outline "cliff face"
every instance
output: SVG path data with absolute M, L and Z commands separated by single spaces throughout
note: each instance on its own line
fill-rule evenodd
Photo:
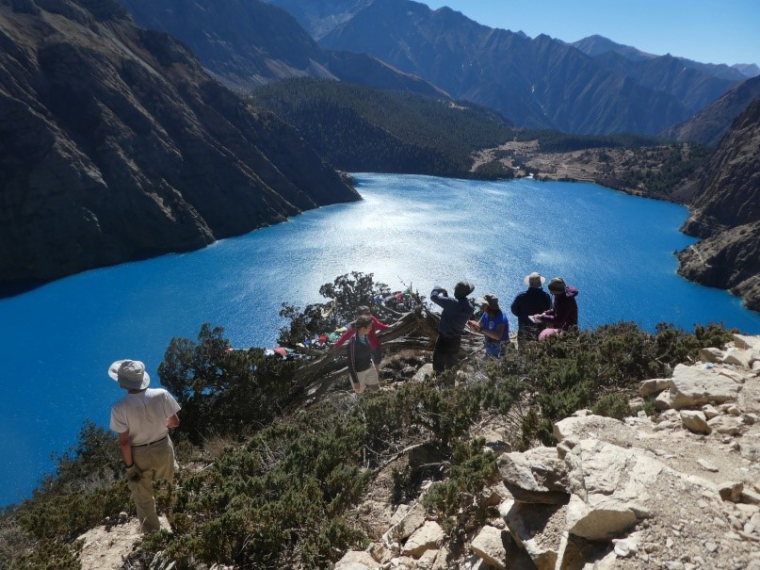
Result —
M 253 111 L 244 101 L 214 81 L 186 48 L 166 34 L 137 28 L 123 9 L 113 0 L 0 0 L 0 283 L 5 287 L 47 280 L 89 268 L 172 251 L 199 248 L 219 238 L 240 234 L 323 204 L 359 199 L 357 194 L 291 128 L 270 115 Z
M 687 233 L 706 239 L 679 253 L 681 265 L 679 272 L 689 278 L 704 284 L 728 289 L 743 296 L 748 307 L 760 311 L 760 188 L 760 98 L 756 98 L 736 120 L 701 173 L 692 208 L 692 214 L 682 229 Z

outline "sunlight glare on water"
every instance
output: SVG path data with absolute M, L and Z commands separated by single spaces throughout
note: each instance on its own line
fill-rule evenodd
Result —
M 723 291 L 702 287 L 678 277 L 673 253 L 695 241 L 677 231 L 688 213 L 681 206 L 632 197 L 590 184 L 542 183 L 531 180 L 485 182 L 383 174 L 358 174 L 358 188 L 365 200 L 313 210 L 282 224 L 223 241 L 196 252 L 172 255 L 80 273 L 15 297 L 0 300 L 2 383 L 5 395 L 0 401 L 0 457 L 14 468 L 0 471 L 0 505 L 27 498 L 40 475 L 51 468 L 50 453 L 61 453 L 74 442 L 85 418 L 107 427 L 111 403 L 123 394 L 105 373 L 110 362 L 123 358 L 143 359 L 158 386 L 157 368 L 172 337 L 195 339 L 202 323 L 222 326 L 234 347 L 273 347 L 283 321 L 278 314 L 282 301 L 298 305 L 321 301 L 318 287 L 351 270 L 374 274 L 376 279 L 398 289 L 410 284 L 426 297 L 435 283 L 451 289 L 460 278 L 475 283 L 474 298 L 493 291 L 507 310 L 513 296 L 523 289 L 522 277 L 535 270 L 549 278 L 558 274 L 579 289 L 580 325 L 585 328 L 626 319 L 652 331 L 658 322 L 670 322 L 691 331 L 695 323 L 721 322 L 751 334 L 760 334 L 760 315 L 744 310 L 738 300 Z

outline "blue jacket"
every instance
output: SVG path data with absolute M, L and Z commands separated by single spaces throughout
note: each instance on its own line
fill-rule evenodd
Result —
M 445 294 L 445 289 L 437 286 L 433 290 L 430 297 L 432 301 L 443 308 L 440 323 L 438 328 L 438 332 L 447 337 L 458 337 L 463 334 L 467 322 L 472 316 L 474 312 L 474 308 L 468 298 L 460 299 L 449 297 Z

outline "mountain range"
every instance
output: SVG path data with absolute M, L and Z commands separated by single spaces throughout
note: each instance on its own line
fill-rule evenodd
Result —
M 483 26 L 446 7 L 434 11 L 423 4 L 406 0 L 328 0 L 317 3 L 305 0 L 274 0 L 266 4 L 257 0 L 231 0 L 220 6 L 210 0 L 122 0 L 140 25 L 169 32 L 184 41 L 216 76 L 229 85 L 241 89 L 251 89 L 268 82 L 291 77 L 333 78 L 373 87 L 401 89 L 470 101 L 496 110 L 517 126 L 584 134 L 631 133 L 654 135 L 689 118 L 746 77 L 738 70 L 725 65 L 703 64 L 669 56 L 655 57 L 598 37 L 572 45 L 542 35 L 532 39 L 524 34 Z M 291 18 L 275 5 L 291 12 Z
M 240 234 L 323 204 L 360 199 L 357 193 L 307 145 L 295 130 L 272 115 L 252 110 L 244 100 L 214 80 L 185 46 L 167 34 L 136 27 L 123 6 L 111 0 L 0 0 L 0 199 L 0 284 L 12 288 L 50 279 L 85 269 L 168 252 L 199 248 L 219 238 Z
M 277 7 L 255 0 L 198 0 L 191 2 L 184 0 L 119 0 L 140 26 L 167 32 L 187 44 L 211 73 L 228 86 L 239 91 L 248 91 L 274 81 L 296 77 L 307 77 L 340 80 L 378 88 L 407 90 L 424 94 L 448 97 L 444 92 L 425 81 L 397 70 L 376 58 L 366 54 L 325 50 L 317 44 L 289 13 Z
M 518 117 L 515 125 L 550 126 L 572 132 L 651 132 L 696 108 L 720 127 L 732 119 L 756 94 L 758 79 L 741 82 L 736 69 L 647 54 L 596 36 L 571 45 L 543 36 L 536 37 L 482 26 L 447 8 L 436 10 L 405 0 L 327 0 L 318 6 L 301 0 L 231 0 L 223 5 L 206 0 L 122 0 L 0 0 L 0 89 L 2 200 L 0 215 L 0 284 L 11 288 L 121 261 L 200 247 L 222 237 L 239 234 L 323 204 L 360 198 L 324 160 L 354 169 L 358 150 L 368 148 L 377 170 L 459 174 L 473 147 L 494 145 L 514 131 L 508 117 Z M 757 199 L 756 116 L 749 112 L 724 135 L 712 160 L 679 195 L 694 196 L 693 215 L 685 230 L 714 242 L 720 233 L 731 241 L 700 273 L 684 254 L 684 274 L 742 293 L 756 307 L 753 263 Z M 332 128 L 357 135 L 354 155 L 326 145 Z M 312 101 L 312 111 L 287 107 L 291 85 L 304 92 L 290 103 Z M 272 85 L 286 77 L 317 76 L 322 81 Z M 137 27 L 126 6 L 147 26 L 175 32 L 182 42 L 163 31 Z M 722 131 L 716 127 L 696 141 L 713 144 Z M 318 45 L 297 22 L 320 28 Z M 395 90 L 397 95 L 361 91 L 369 86 Z M 485 103 L 484 108 L 455 102 L 450 96 Z M 298 127 L 300 132 L 260 106 L 267 106 Z M 295 11 L 290 17 L 276 3 Z M 693 135 L 671 134 L 687 141 Z
M 652 135 L 686 119 L 747 77 L 728 66 L 710 66 L 669 56 L 632 59 L 608 49 L 593 57 L 578 48 L 545 35 L 530 38 L 522 34 L 481 25 L 448 8 L 432 10 L 425 5 L 407 0 L 377 0 L 364 7 L 358 5 L 354 15 L 325 34 L 318 42 L 324 47 L 371 54 L 401 70 L 421 77 L 443 89 L 454 98 L 469 100 L 495 109 L 517 125 L 532 128 L 550 128 L 572 133 L 593 134 L 628 132 Z M 290 0 L 289 9 L 306 4 Z

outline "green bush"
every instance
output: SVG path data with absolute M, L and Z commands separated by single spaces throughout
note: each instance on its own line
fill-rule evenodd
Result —
M 354 512 L 380 470 L 391 469 L 395 496 L 402 500 L 417 497 L 422 477 L 435 480 L 424 499 L 424 506 L 440 519 L 452 539 L 459 540 L 493 514 L 474 496 L 499 478 L 494 454 L 485 450 L 483 440 L 471 440 L 472 427 L 494 417 L 507 418 L 518 428 L 504 436 L 513 449 L 529 447 L 539 441 L 553 444 L 551 424 L 584 407 L 615 418 L 627 414 L 627 399 L 642 379 L 666 376 L 677 363 L 693 360 L 703 346 L 720 346 L 730 339 L 729 331 L 715 325 L 697 327 L 692 335 L 668 325 L 659 325 L 653 335 L 629 323 L 619 323 L 588 331 L 570 331 L 519 352 L 509 350 L 502 359 L 477 363 L 466 381 L 454 386 L 415 382 L 357 398 L 341 393 L 282 415 L 281 410 L 298 387 L 292 384 L 295 365 L 264 357 L 260 350 L 230 351 L 221 329 L 203 325 L 197 343 L 174 338 L 160 370 L 163 382 L 183 402 L 182 429 L 199 440 L 211 433 L 228 432 L 242 443 L 225 447 L 210 464 L 199 450 L 196 464 L 204 467 L 180 473 L 173 534 L 158 534 L 143 542 L 144 551 L 159 552 L 182 568 L 219 562 L 253 570 L 279 568 L 320 569 L 330 567 L 348 548 L 366 548 L 367 540 Z M 114 435 L 85 423 L 78 444 L 58 458 L 58 469 L 32 497 L 0 518 L 0 536 L 10 537 L 16 548 L 0 549 L 0 567 L 24 570 L 35 568 L 76 568 L 76 536 L 131 506 Z M 400 467 L 392 462 L 410 448 L 427 452 L 420 464 Z M 343 297 L 329 288 L 326 292 L 347 305 L 363 300 L 361 296 Z
M 296 367 L 295 363 L 265 356 L 262 349 L 232 350 L 220 327 L 213 328 L 204 323 L 195 342 L 181 338 L 172 339 L 158 370 L 162 384 L 175 396 L 182 407 L 180 431 L 187 434 L 193 442 L 198 443 L 207 435 L 242 434 L 259 428 L 270 422 L 294 393 L 293 374 Z

